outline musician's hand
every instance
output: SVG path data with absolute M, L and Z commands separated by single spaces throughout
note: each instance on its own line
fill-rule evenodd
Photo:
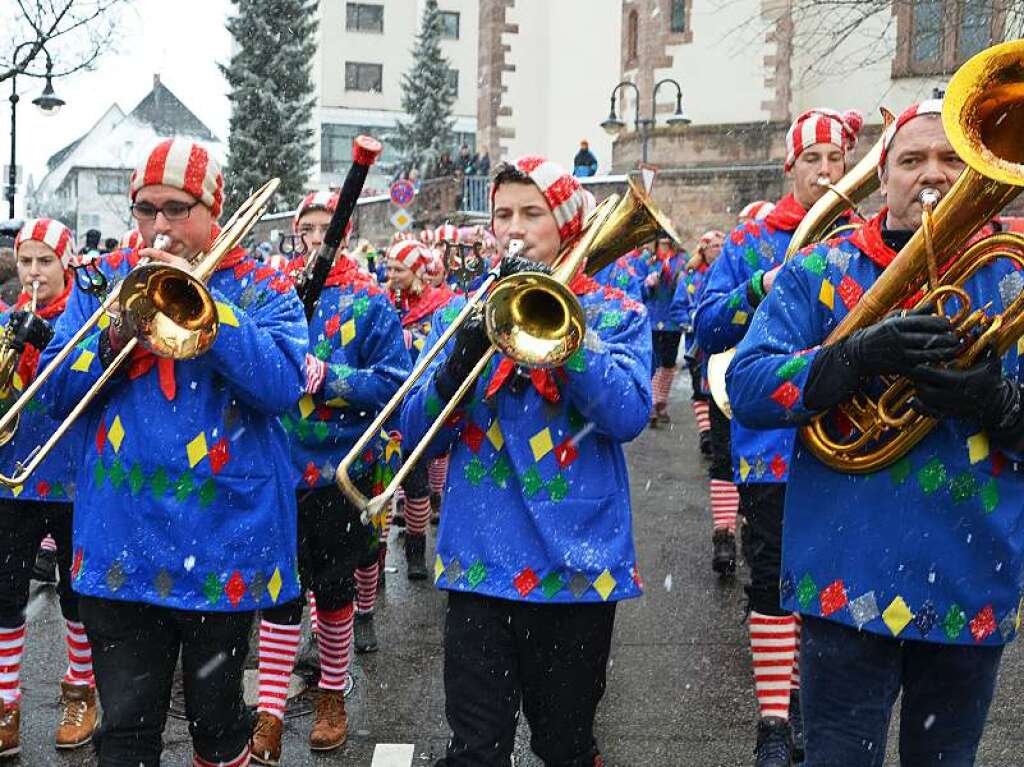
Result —
M 762 286 L 765 293 L 770 291 L 779 272 L 783 265 L 780 265 L 764 273 L 762 277 Z
M 143 258 L 148 258 L 153 262 L 164 263 L 175 267 L 184 271 L 191 271 L 191 265 L 187 259 L 175 255 L 169 252 L 152 248 L 144 248 L 139 251 L 139 256 Z
M 500 270 L 499 277 L 503 278 L 524 272 L 537 272 L 547 274 L 551 274 L 551 268 L 542 263 L 533 261 L 527 258 L 520 256 L 504 256 L 500 261 Z
M 891 316 L 872 326 L 857 331 L 840 343 L 845 360 L 862 375 L 874 375 L 896 373 L 906 373 L 917 366 L 943 363 L 954 360 L 960 348 L 960 341 L 946 318 L 926 313 L 922 311 L 901 315 Z
M 654 288 L 658 285 L 660 278 L 660 272 L 652 272 L 646 276 L 644 281 L 645 285 L 649 288 Z
M 456 334 L 454 348 L 435 378 L 438 393 L 447 401 L 454 395 L 460 385 L 491 346 L 490 340 L 487 335 L 483 318 L 479 312 L 470 316 Z
M 1016 401 L 1013 390 L 1013 383 L 1003 377 L 1000 358 L 990 346 L 971 367 L 961 370 L 948 369 L 931 366 L 917 366 L 907 373 L 915 385 L 916 396 L 911 405 L 922 414 L 934 417 L 977 418 L 985 428 L 998 428 Z

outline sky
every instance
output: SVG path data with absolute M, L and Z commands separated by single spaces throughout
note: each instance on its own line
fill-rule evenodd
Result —
M 17 110 L 17 160 L 38 183 L 46 172 L 46 158 L 88 131 L 114 102 L 127 113 L 151 91 L 154 73 L 222 140 L 227 140 L 230 106 L 226 98 L 227 84 L 216 66 L 229 60 L 232 40 L 223 23 L 232 7 L 229 0 L 137 0 L 123 12 L 121 32 L 91 71 L 82 71 L 53 82 L 56 94 L 67 102 L 56 117 L 44 117 L 30 101 L 42 92 L 41 80 L 19 77 L 16 88 L 22 97 Z M 0 164 L 7 165 L 10 160 L 10 112 L 8 105 L 10 82 L 0 83 Z M 59 53 L 51 50 L 59 68 Z M 19 209 L 23 187 L 18 195 Z

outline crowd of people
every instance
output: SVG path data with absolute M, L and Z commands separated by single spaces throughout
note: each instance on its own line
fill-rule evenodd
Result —
M 849 170 L 862 125 L 860 113 L 817 107 L 798 116 L 786 134 L 786 194 L 744 206 L 732 231 L 707 230 L 689 252 L 666 230 L 591 274 L 583 268 L 565 279 L 587 322 L 583 343 L 556 367 L 530 367 L 497 353 L 479 311 L 453 328 L 487 269 L 498 281 L 524 273 L 551 274 L 586 228 L 595 201 L 566 168 L 536 155 L 498 165 L 492 178 L 490 227 L 440 226 L 400 235 L 380 251 L 350 235 L 308 317 L 293 284 L 321 246 L 340 204 L 337 192 L 313 192 L 297 202 L 292 231 L 307 247 L 303 256 L 258 257 L 238 245 L 222 257 L 207 284 L 220 327 L 204 354 L 173 359 L 136 345 L 140 325 L 79 269 L 111 287 L 146 262 L 189 270 L 220 231 L 224 182 L 216 160 L 199 144 L 168 138 L 140 158 L 126 202 L 138 226 L 106 253 L 92 239 L 78 252 L 70 229 L 52 218 L 27 221 L 14 241 L 20 294 L 4 314 L 5 411 L 64 348 L 71 348 L 0 451 L 6 467 L 27 455 L 98 386 L 102 392 L 27 481 L 0 489 L 0 757 L 18 754 L 29 579 L 44 536 L 56 562 L 69 661 L 61 679 L 57 748 L 95 743 L 100 765 L 159 765 L 170 688 L 179 657 L 195 765 L 280 764 L 283 720 L 308 610 L 320 671 L 309 747 L 331 752 L 347 739 L 345 696 L 352 653 L 378 651 L 375 610 L 393 526 L 403 528 L 405 577 L 445 590 L 444 683 L 450 740 L 438 767 L 509 766 L 520 709 L 530 723 L 532 749 L 547 766 L 596 767 L 605 764 L 593 728 L 603 694 L 618 602 L 643 595 L 623 444 L 670 423 L 669 399 L 681 360 L 688 371 L 697 448 L 708 461 L 709 569 L 726 579 L 745 561 L 752 691 L 759 715 L 751 742 L 757 767 L 882 765 L 892 707 L 902 693 L 899 752 L 904 765 L 971 765 L 982 736 L 1003 650 L 1021 623 L 1020 456 L 1024 448 L 1018 344 L 993 347 L 957 366 L 966 339 L 942 309 L 909 290 L 896 308 L 844 335 L 834 333 L 903 252 L 920 241 L 930 205 L 948 195 L 966 166 L 945 132 L 940 101 L 925 101 L 907 108 L 881 137 L 877 174 L 886 206 L 870 217 L 845 208 L 830 224 L 851 225 L 821 242 L 800 240 L 809 212 Z M 929 418 L 927 434 L 878 471 L 839 471 L 797 434 L 811 421 L 833 440 L 856 438 L 864 424 L 839 405 L 871 395 L 900 375 L 913 382 L 912 410 Z M 416 367 L 424 369 L 398 411 L 353 463 L 352 480 L 367 498 L 380 494 L 447 404 L 453 407 L 391 505 L 369 521 L 335 480 L 339 464 Z M 989 315 L 1012 303 L 1024 284 L 1014 264 L 1003 259 L 967 279 L 963 294 Z M 258 619 L 256 716 L 242 704 L 242 674 Z M 736 349 L 721 390 L 711 386 L 712 358 Z M 996 217 L 979 228 L 976 239 L 1008 228 Z M 417 362 L 445 336 L 448 342 L 428 364 Z M 426 533 L 438 523 L 433 552 Z

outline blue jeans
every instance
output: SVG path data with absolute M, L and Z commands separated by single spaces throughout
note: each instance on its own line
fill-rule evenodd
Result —
M 902 688 L 901 721 L 899 744 L 901 764 L 910 767 L 967 767 L 973 765 L 994 689 L 1003 647 L 999 646 L 966 646 L 899 640 L 865 632 L 814 617 L 804 616 L 800 652 L 802 685 L 801 698 L 806 735 L 805 767 L 882 767 L 892 707 Z

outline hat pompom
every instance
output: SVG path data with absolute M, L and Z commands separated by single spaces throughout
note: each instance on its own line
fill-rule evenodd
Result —
M 864 123 L 864 117 L 863 113 L 855 109 L 851 109 L 843 112 L 843 118 L 849 129 L 853 133 L 855 137 L 859 135 Z

